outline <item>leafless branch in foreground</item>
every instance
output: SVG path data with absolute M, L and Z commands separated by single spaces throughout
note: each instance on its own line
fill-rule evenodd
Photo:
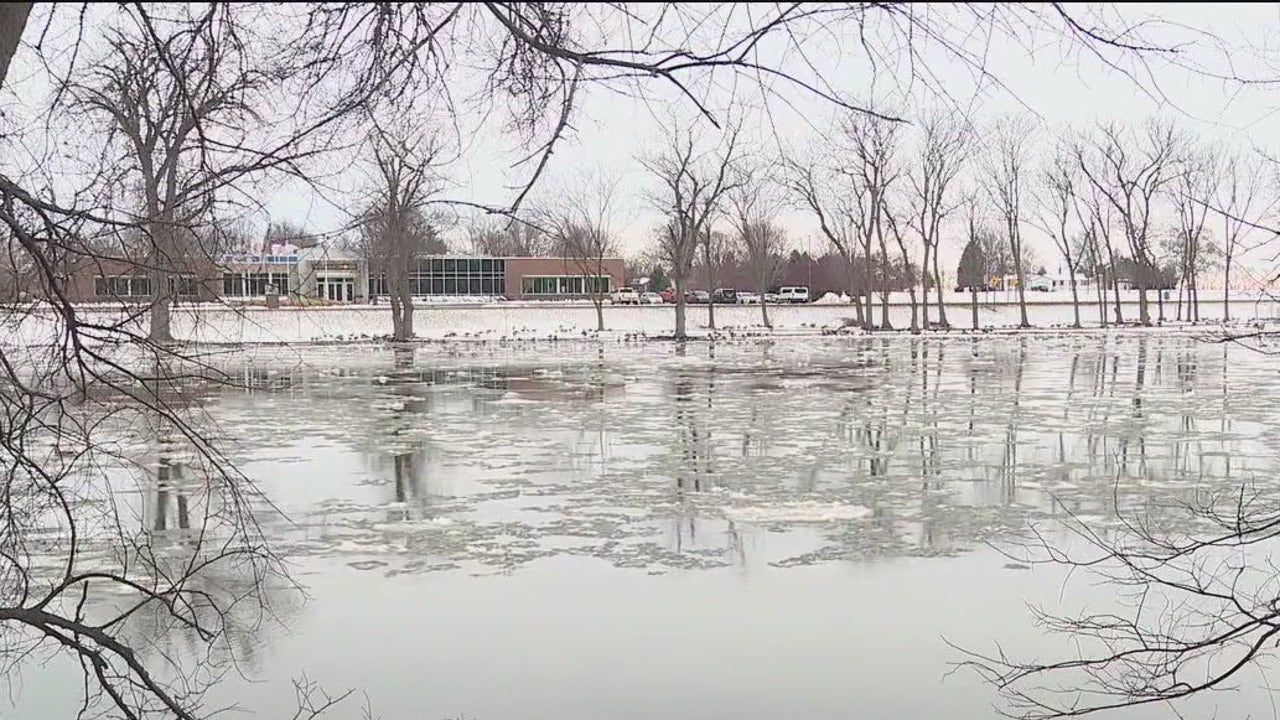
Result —
M 1280 500 L 1246 485 L 1230 489 L 1204 492 L 1194 500 L 1121 514 L 1118 530 L 1100 531 L 1083 519 L 1069 515 L 1067 538 L 1035 530 L 1031 541 L 1004 552 L 1020 561 L 1056 566 L 1072 571 L 1071 581 L 1099 582 L 1117 593 L 1117 609 L 1061 615 L 1034 608 L 1035 622 L 1047 632 L 1068 638 L 1076 651 L 1057 661 L 1027 661 L 999 650 L 984 653 L 968 647 L 962 666 L 977 671 L 1000 690 L 1006 715 L 1027 720 L 1074 717 L 1151 704 L 1167 705 L 1176 712 L 1179 702 L 1210 690 L 1229 688 L 1245 671 L 1269 655 L 1280 632 L 1280 575 L 1267 549 L 1280 533 Z M 1178 515 L 1176 524 L 1166 519 Z

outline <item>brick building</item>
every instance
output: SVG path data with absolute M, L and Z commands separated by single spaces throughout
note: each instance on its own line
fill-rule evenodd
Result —
M 293 253 L 273 255 L 226 255 L 217 262 L 196 263 L 175 275 L 173 282 L 178 298 L 199 301 L 221 300 L 247 302 L 265 299 L 269 293 L 280 296 L 285 302 L 311 299 L 334 303 L 363 302 L 387 295 L 386 274 L 372 273 L 364 259 L 323 248 L 307 248 Z M 410 271 L 410 289 L 416 297 L 459 297 L 523 299 L 568 299 L 589 297 L 597 288 L 605 294 L 626 284 L 625 266 L 620 258 L 605 258 L 600 264 L 600 272 L 583 272 L 583 265 L 570 258 L 526 257 L 503 258 L 443 255 L 420 257 Z M 145 267 L 122 259 L 82 262 L 68 274 L 68 293 L 77 302 L 142 301 L 152 294 Z

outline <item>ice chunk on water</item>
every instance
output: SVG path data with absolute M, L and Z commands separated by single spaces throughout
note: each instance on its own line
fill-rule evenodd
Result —
M 834 502 L 829 503 L 796 501 L 776 503 L 764 506 L 753 506 L 726 508 L 724 514 L 726 518 L 737 522 L 761 524 L 778 523 L 819 523 L 858 520 L 871 516 L 871 510 L 864 506 Z

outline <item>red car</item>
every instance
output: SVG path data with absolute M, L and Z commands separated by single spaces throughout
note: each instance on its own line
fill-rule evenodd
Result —
M 667 288 L 659 293 L 662 299 L 663 303 L 676 303 L 676 294 L 673 288 Z

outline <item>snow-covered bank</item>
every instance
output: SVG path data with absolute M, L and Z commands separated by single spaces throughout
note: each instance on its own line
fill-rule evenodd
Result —
M 175 309 L 172 331 L 178 340 L 215 344 L 249 344 L 371 340 L 387 337 L 392 326 L 387 305 L 296 308 L 235 307 L 211 304 Z M 415 310 L 415 328 L 419 337 L 427 341 L 458 338 L 503 339 L 571 338 L 595 334 L 596 314 L 592 306 L 497 303 L 486 305 L 425 305 Z M 772 305 L 768 310 L 776 335 L 819 334 L 840 330 L 851 324 L 855 309 L 847 305 Z M 670 305 L 605 307 L 606 337 L 668 337 L 674 329 L 674 308 Z M 42 345 L 53 340 L 58 319 L 50 310 L 38 307 L 7 318 L 2 344 L 8 347 Z M 766 333 L 758 305 L 715 306 L 718 333 L 737 335 Z M 1040 329 L 1062 329 L 1074 320 L 1070 304 L 1033 304 L 1028 308 L 1030 323 Z M 1017 304 L 990 303 L 979 306 L 979 323 L 986 330 L 1016 329 L 1020 319 Z M 1256 301 L 1232 303 L 1233 322 L 1240 324 L 1280 321 L 1280 303 Z M 103 324 L 123 322 L 134 332 L 145 334 L 146 317 L 127 319 L 122 309 L 85 307 L 81 311 L 84 320 Z M 689 306 L 688 328 L 691 335 L 708 335 L 708 307 Z M 948 305 L 948 319 L 959 331 L 971 325 L 969 305 Z M 894 305 L 888 309 L 892 327 L 903 330 L 910 325 L 910 306 Z M 1221 314 L 1221 304 L 1204 302 L 1201 313 L 1211 328 Z M 1100 326 L 1096 305 L 1081 307 L 1081 321 L 1088 327 Z M 1132 323 L 1138 316 L 1136 303 L 1123 304 L 1124 319 Z M 1175 321 L 1172 303 L 1166 303 L 1166 326 L 1187 327 Z M 877 304 L 873 314 L 878 325 L 882 319 L 882 310 Z M 936 309 L 929 314 L 936 323 Z M 1108 306 L 1108 321 L 1114 311 Z

